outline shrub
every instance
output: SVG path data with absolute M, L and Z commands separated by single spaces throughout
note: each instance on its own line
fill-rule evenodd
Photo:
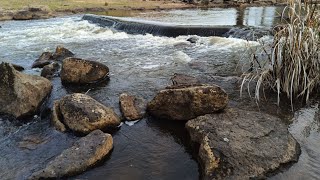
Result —
M 312 93 L 319 88 L 320 82 L 320 17 L 319 6 L 311 1 L 307 0 L 303 2 L 300 0 L 289 0 L 288 4 L 283 11 L 282 16 L 282 23 L 274 28 L 274 35 L 271 50 L 264 49 L 264 52 L 269 55 L 267 60 L 258 60 L 254 54 L 251 64 L 251 71 L 242 75 L 244 77 L 241 88 L 241 93 L 245 82 L 255 81 L 255 97 L 258 101 L 260 98 L 260 93 L 261 89 L 266 87 L 275 90 L 278 95 L 278 105 L 280 101 L 280 93 L 285 93 L 288 98 L 290 98 L 292 106 L 293 99 L 301 97 L 308 101 Z

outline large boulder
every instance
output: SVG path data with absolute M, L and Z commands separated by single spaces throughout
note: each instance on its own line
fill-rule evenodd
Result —
M 126 93 L 122 93 L 119 98 L 119 100 L 121 111 L 126 120 L 131 121 L 142 119 L 145 114 L 146 106 L 145 100 L 139 97 L 137 97 L 130 95 Z
M 265 179 L 267 174 L 275 171 L 285 165 L 292 162 L 297 161 L 299 153 L 299 145 L 288 131 L 286 125 L 281 122 L 281 119 L 275 117 L 261 112 L 256 112 L 237 109 L 226 109 L 223 113 L 211 114 L 201 116 L 187 122 L 186 127 L 193 141 L 200 145 L 198 154 L 201 166 L 203 170 L 203 179 Z
M 212 85 L 203 85 L 201 86 L 194 86 L 186 87 L 174 86 L 164 90 L 162 90 L 154 97 L 152 101 L 148 103 L 148 110 L 150 114 L 156 117 L 165 119 L 176 120 L 188 120 L 196 117 L 201 115 L 208 114 L 223 110 L 227 106 L 228 102 L 228 95 L 223 89 L 218 86 Z
M 86 136 L 80 139 L 70 148 L 65 150 L 46 165 L 45 168 L 34 173 L 28 178 L 29 180 L 48 179 L 59 179 L 63 177 L 66 177 L 82 173 L 87 169 L 93 166 L 100 161 L 109 154 L 113 147 L 113 140 L 111 134 L 106 134 L 99 130 L 95 130 Z
M 50 93 L 52 88 L 51 82 L 43 77 L 31 75 L 24 74 L 17 71 L 8 63 L 1 63 L 0 68 L 0 113 L 10 114 L 18 118 L 35 114 L 39 108 L 42 103 Z
M 110 108 L 105 106 L 87 95 L 78 93 L 73 93 L 75 94 L 67 95 L 57 102 L 56 103 L 60 104 L 54 106 L 53 117 L 53 125 L 59 125 L 55 127 L 58 129 L 64 131 L 64 129 L 61 125 L 62 123 L 73 131 L 82 133 L 87 134 L 94 130 L 99 129 L 113 128 L 118 126 L 120 124 L 120 120 L 116 113 Z M 61 123 L 58 123 L 59 120 Z
M 85 60 L 77 58 L 67 58 L 63 60 L 61 72 L 61 79 L 63 83 L 82 84 L 87 84 L 94 83 L 98 82 L 107 78 L 109 74 L 109 68 L 103 64 L 93 61 Z

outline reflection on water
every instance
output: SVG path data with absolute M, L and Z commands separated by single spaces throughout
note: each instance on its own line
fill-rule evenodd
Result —
M 269 6 L 270 7 L 265 7 L 227 8 L 196 9 L 176 10 L 169 10 L 153 12 L 149 12 L 137 14 L 128 14 L 128 16 L 134 16 L 130 19 L 135 19 L 137 18 L 176 24 L 181 25 L 226 25 L 235 26 L 233 25 L 242 26 L 267 27 L 270 27 L 274 25 L 279 21 L 278 17 L 283 8 L 279 7 Z
M 320 178 L 320 127 L 319 110 L 318 105 L 308 108 L 304 108 L 295 113 L 295 117 L 293 118 L 293 122 L 289 129 L 290 132 L 299 143 L 301 147 L 301 154 L 298 162 L 291 167 L 286 171 L 275 176 L 270 179 L 275 180 L 280 180 L 284 179 L 297 180 L 312 180 L 312 179 L 316 180 Z
M 277 23 L 275 17 L 277 17 L 279 14 L 280 9 L 278 9 L 275 7 L 249 7 L 251 8 L 247 8 L 243 11 L 239 10 L 239 14 L 242 12 L 244 12 L 243 20 L 242 24 L 236 24 L 238 25 L 253 26 L 257 26 L 270 27 L 276 24 Z

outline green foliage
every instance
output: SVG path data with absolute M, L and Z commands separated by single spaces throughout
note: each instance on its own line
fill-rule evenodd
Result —
M 304 97 L 306 101 L 308 101 L 312 93 L 316 91 L 320 84 L 320 17 L 319 6 L 311 1 L 307 0 L 303 2 L 300 0 L 289 0 L 287 7 L 284 10 L 282 14 L 282 23 L 275 28 L 275 33 L 272 47 L 270 51 L 266 50 L 264 52 L 268 54 L 268 60 L 264 63 L 256 58 L 252 58 L 252 71 L 243 75 L 242 89 L 246 81 L 247 82 L 256 82 L 255 97 L 258 101 L 260 98 L 260 92 L 262 88 L 273 88 L 278 94 L 278 105 L 280 101 L 280 93 L 285 93 L 287 97 L 291 99 L 291 104 L 296 97 Z

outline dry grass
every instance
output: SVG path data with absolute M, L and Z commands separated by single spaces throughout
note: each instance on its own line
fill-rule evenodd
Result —
M 244 74 L 242 89 L 246 81 L 247 82 L 256 82 L 255 97 L 259 101 L 261 89 L 266 88 L 273 88 L 278 94 L 278 105 L 280 101 L 280 94 L 283 93 L 291 100 L 291 105 L 293 105 L 293 99 L 300 97 L 304 97 L 307 102 L 311 95 L 319 88 L 320 82 L 320 17 L 319 6 L 308 0 L 303 2 L 300 0 L 289 0 L 288 6 L 284 9 L 283 16 L 289 17 L 285 19 L 283 17 L 284 25 L 275 28 L 276 30 L 273 41 L 273 45 L 270 52 L 265 51 L 268 55 L 269 59 L 264 63 L 256 58 L 252 59 L 252 72 Z
M 0 0 L 0 9 L 13 10 L 18 10 L 28 6 L 48 6 L 51 10 L 56 11 L 62 11 L 68 9 L 87 8 L 95 8 L 99 7 L 106 8 L 113 8 L 118 9 L 130 7 L 133 8 L 140 8 L 151 9 L 159 7 L 165 8 L 186 6 L 184 4 L 176 3 L 171 3 L 163 1 L 152 1 L 132 0 Z

